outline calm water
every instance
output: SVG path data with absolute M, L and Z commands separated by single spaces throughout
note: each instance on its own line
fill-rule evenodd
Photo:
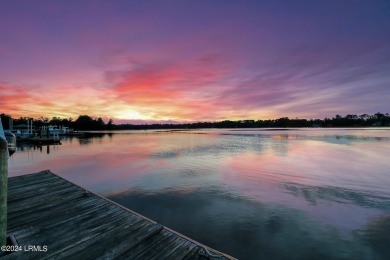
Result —
M 10 160 L 10 177 L 48 169 L 72 181 L 216 249 L 242 259 L 390 259 L 390 129 L 348 129 L 302 129 L 285 131 L 279 130 L 240 130 L 152 131 L 122 132 L 118 134 L 102 134 L 89 137 L 63 139 L 62 145 L 37 147 L 22 146 Z

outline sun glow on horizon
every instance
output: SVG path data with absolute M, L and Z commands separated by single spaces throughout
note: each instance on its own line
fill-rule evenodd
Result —
M 137 111 L 132 109 L 126 109 L 124 110 L 119 112 L 114 115 L 114 116 L 116 119 L 127 120 L 151 120 L 151 118 L 143 115 Z

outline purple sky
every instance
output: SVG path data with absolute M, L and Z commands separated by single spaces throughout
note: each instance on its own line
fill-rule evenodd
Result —
M 390 112 L 390 1 L 231 1 L 227 0 L 203 1 L 88 1 L 82 0 L 52 1 L 34 1 L 2 0 L 0 4 L 0 112 L 18 116 L 76 117 L 81 114 L 114 118 L 114 122 L 167 121 L 196 121 L 234 119 L 263 119 L 283 116 L 313 118 L 331 117 L 336 114 Z

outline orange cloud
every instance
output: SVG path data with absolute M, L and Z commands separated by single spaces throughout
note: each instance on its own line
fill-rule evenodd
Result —
M 22 88 L 16 87 L 12 87 L 5 84 L 0 84 L 0 111 L 5 111 L 3 112 L 10 113 L 15 112 L 16 116 L 20 116 L 24 115 L 22 111 L 26 111 L 24 113 L 28 111 L 26 107 L 22 107 L 27 103 L 30 103 L 33 99 L 31 95 L 28 93 Z
M 194 120 L 209 120 L 214 118 L 209 111 L 215 112 L 224 107 L 227 100 L 218 100 L 218 96 L 221 91 L 223 86 L 217 84 L 221 79 L 227 75 L 228 71 L 216 57 L 206 57 L 206 58 L 172 64 L 166 64 L 162 62 L 157 62 L 153 64 L 136 63 L 134 68 L 130 70 L 122 72 L 110 72 L 106 75 L 109 82 L 112 82 L 113 86 L 107 89 L 107 92 L 114 94 L 119 102 L 124 106 L 130 107 L 144 116 L 140 119 L 159 120 L 175 120 L 179 121 Z
M 74 117 L 80 114 L 95 112 L 101 114 L 107 113 L 105 104 L 110 101 L 103 100 L 104 94 L 93 89 L 80 87 L 69 87 L 49 89 L 38 87 L 27 87 L 11 86 L 3 84 L 0 87 L 0 110 L 15 117 L 38 117 L 43 116 L 52 117 L 56 116 L 65 117 Z

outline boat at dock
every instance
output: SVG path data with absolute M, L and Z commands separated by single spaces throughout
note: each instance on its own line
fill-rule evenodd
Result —
M 27 140 L 29 141 L 36 144 L 56 144 L 60 143 L 60 138 L 58 134 L 54 134 L 48 137 L 40 137 L 36 136 L 29 139 Z
M 28 131 L 24 130 L 10 130 L 9 132 L 13 134 L 17 140 L 25 140 L 30 138 L 34 135 Z
M 14 135 L 17 140 L 22 141 L 27 140 L 35 136 L 36 134 L 36 128 L 37 127 L 33 126 L 33 120 L 27 120 L 27 124 L 19 124 L 14 126 L 12 121 L 11 119 L 9 125 L 9 129 L 8 131 Z
M 8 149 L 9 155 L 12 155 L 16 150 L 16 137 L 12 132 L 8 131 L 4 131 L 4 133 L 6 140 L 8 144 Z
M 43 126 L 41 129 L 41 134 L 42 136 L 47 135 L 52 135 L 57 134 L 61 136 L 82 136 L 85 134 L 81 132 L 74 131 L 74 129 L 68 127 L 62 126 L 52 125 L 48 125 L 50 126 Z

